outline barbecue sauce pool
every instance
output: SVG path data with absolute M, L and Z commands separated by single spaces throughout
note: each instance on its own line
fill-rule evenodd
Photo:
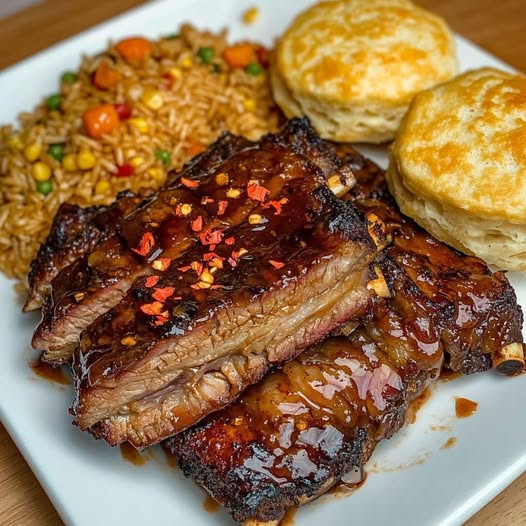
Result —
M 215 500 L 214 498 L 207 494 L 203 502 L 203 506 L 204 510 L 210 513 L 213 513 L 217 512 L 220 508 L 220 503 Z
M 143 466 L 146 462 L 146 460 L 137 449 L 127 442 L 120 444 L 120 450 L 122 458 L 127 461 L 136 466 Z
M 39 377 L 54 383 L 62 385 L 67 385 L 71 384 L 71 380 L 65 373 L 62 367 L 54 367 L 41 361 L 42 360 L 38 359 L 29 364 L 34 373 Z
M 466 398 L 456 397 L 455 400 L 455 410 L 457 418 L 466 418 L 472 416 L 476 412 L 479 404 L 475 402 Z

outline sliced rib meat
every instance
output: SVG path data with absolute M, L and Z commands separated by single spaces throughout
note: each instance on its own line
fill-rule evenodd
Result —
M 347 337 L 333 337 L 313 347 L 245 392 L 239 400 L 222 411 L 208 417 L 202 423 L 165 441 L 164 447 L 175 456 L 185 475 L 191 477 L 227 508 L 236 521 L 278 522 L 288 508 L 299 505 L 324 493 L 354 466 L 364 466 L 379 440 L 388 438 L 404 425 L 410 402 L 435 380 L 444 366 L 465 373 L 484 371 L 491 367 L 491 354 L 506 345 L 521 341 L 522 314 L 512 288 L 502 273 L 492 274 L 485 264 L 476 258 L 465 256 L 441 244 L 399 213 L 386 191 L 382 171 L 351 149 L 340 148 L 340 152 L 352 168 L 359 181 L 347 198 L 365 213 L 372 225 L 373 238 L 383 242 L 384 233 L 391 237 L 391 242 L 373 266 L 376 276 L 368 285 L 381 295 L 374 298 L 370 312 Z
M 154 273 L 149 264 L 135 252 L 146 224 L 153 234 L 162 236 L 162 249 L 167 257 L 174 259 L 182 255 L 199 241 L 197 233 L 188 230 L 187 217 L 177 213 L 177 203 L 192 206 L 192 217 L 202 217 L 204 228 L 216 228 L 224 223 L 232 226 L 245 221 L 258 201 L 237 200 L 238 204 L 231 204 L 221 217 L 216 216 L 218 196 L 223 195 L 228 188 L 235 192 L 238 185 L 246 185 L 248 171 L 236 169 L 237 164 L 250 165 L 253 152 L 258 151 L 260 159 L 267 158 L 261 166 L 254 165 L 250 177 L 256 177 L 263 185 L 279 175 L 276 170 L 287 170 L 287 156 L 297 155 L 309 159 L 327 175 L 337 174 L 347 181 L 351 174 L 335 153 L 334 149 L 317 137 L 305 120 L 293 120 L 277 135 L 270 135 L 257 143 L 229 135 L 221 138 L 206 152 L 190 163 L 171 185 L 143 202 L 116 225 L 116 233 L 103 239 L 94 249 L 61 271 L 52 284 L 52 293 L 44 306 L 43 320 L 35 332 L 32 344 L 35 349 L 44 351 L 43 360 L 53 363 L 60 363 L 69 359 L 81 332 L 94 320 L 120 301 L 136 278 Z M 228 185 L 217 184 L 216 177 L 222 170 L 230 172 Z M 199 191 L 181 184 L 181 180 L 201 182 Z
M 206 215 L 196 244 L 176 260 L 164 240 L 172 234 L 170 224 L 153 229 L 152 254 L 162 249 L 159 259 L 168 258 L 169 266 L 151 290 L 144 276 L 137 280 L 120 303 L 90 325 L 82 335 L 80 347 L 74 358 L 74 369 L 77 380 L 76 414 L 80 428 L 89 428 L 113 444 L 128 440 L 139 447 L 158 441 L 193 424 L 210 412 L 228 404 L 249 384 L 259 379 L 272 365 L 292 358 L 346 321 L 367 304 L 368 263 L 375 250 L 365 223 L 356 213 L 353 206 L 337 200 L 327 186 L 321 169 L 291 147 L 267 138 L 256 148 L 235 155 L 217 169 L 213 176 L 226 175 L 236 181 L 233 185 L 210 189 L 203 182 L 196 195 L 210 196 L 215 200 L 209 206 L 217 211 L 219 201 L 227 203 L 225 215 L 209 221 Z M 134 240 L 149 227 L 143 223 L 136 229 L 121 224 L 121 231 Z M 155 300 L 154 289 L 172 292 L 164 301 Z M 187 219 L 187 236 L 191 231 L 191 225 L 200 218 L 192 213 Z M 231 189 L 239 190 L 241 195 L 231 194 Z M 150 221 L 161 224 L 154 215 Z M 177 240 L 184 234 L 178 229 Z

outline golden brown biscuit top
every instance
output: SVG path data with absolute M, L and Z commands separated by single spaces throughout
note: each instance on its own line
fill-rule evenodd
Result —
M 526 220 L 526 76 L 506 73 L 490 68 L 485 68 L 466 73 L 442 85 L 424 92 L 416 96 L 399 130 L 393 149 L 404 184 L 413 192 L 483 217 L 522 223 Z
M 321 2 L 298 16 L 283 36 L 277 48 L 277 66 L 285 81 L 299 94 L 303 92 L 334 102 L 344 104 L 351 101 L 380 101 L 409 102 L 414 94 L 454 75 L 458 71 L 453 39 L 444 21 L 437 16 L 417 7 L 407 0 L 339 0 Z

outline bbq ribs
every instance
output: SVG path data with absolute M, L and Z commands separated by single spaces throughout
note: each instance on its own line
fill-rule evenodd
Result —
M 366 464 L 378 441 L 389 437 L 404 425 L 410 403 L 446 368 L 468 374 L 491 368 L 493 354 L 509 346 L 522 346 L 522 315 L 512 288 L 502 273 L 491 273 L 485 264 L 477 258 L 465 256 L 437 241 L 399 213 L 386 189 L 382 171 L 350 148 L 339 147 L 339 152 L 357 177 L 357 184 L 345 199 L 355 204 L 390 242 L 374 265 L 375 276 L 370 285 L 376 292 L 370 311 L 361 321 L 347 328 L 348 337 L 334 336 L 316 345 L 251 387 L 233 404 L 194 427 L 167 440 L 163 446 L 175 456 L 185 475 L 191 477 L 227 508 L 237 522 L 278 522 L 288 508 L 299 505 L 324 493 L 352 468 Z
M 34 348 L 45 350 L 44 359 L 57 363 L 68 360 L 73 350 L 73 367 L 76 389 L 74 412 L 79 426 L 115 445 L 126 440 L 138 447 L 147 446 L 182 430 L 233 401 L 249 385 L 258 381 L 271 366 L 291 359 L 365 309 L 369 299 L 369 264 L 376 250 L 364 220 L 352 204 L 339 201 L 327 187 L 326 178 L 335 176 L 347 181 L 352 173 L 332 146 L 318 138 L 305 120 L 292 120 L 278 135 L 270 135 L 255 143 L 227 135 L 181 173 L 174 176 L 170 184 L 123 215 L 92 249 L 79 251 L 79 257 L 58 271 L 44 306 L 44 317 L 33 338 Z M 103 225 L 107 209 L 93 214 Z

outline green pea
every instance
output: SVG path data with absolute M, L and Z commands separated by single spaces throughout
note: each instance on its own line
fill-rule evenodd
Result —
M 170 153 L 166 150 L 162 149 L 157 149 L 155 152 L 155 157 L 159 160 L 165 165 L 167 165 L 170 163 L 171 157 Z
M 67 71 L 62 74 L 61 79 L 62 82 L 67 84 L 71 84 L 77 81 L 77 77 L 76 73 L 69 71 Z
M 213 48 L 209 47 L 201 47 L 198 51 L 197 55 L 198 55 L 203 62 L 203 63 L 208 64 L 211 62 L 215 55 L 215 51 Z
M 46 196 L 53 190 L 53 187 L 50 179 L 46 181 L 41 181 L 36 184 L 38 192 Z
M 46 105 L 49 110 L 60 110 L 62 98 L 60 94 L 54 94 L 50 96 L 49 96 L 46 101 Z
M 262 70 L 261 66 L 257 63 L 250 63 L 252 64 L 248 64 L 245 68 L 245 71 L 249 74 L 255 76 L 257 76 L 261 74 Z
M 170 34 L 165 37 L 168 40 L 174 40 L 180 38 L 180 35 L 177 33 L 172 33 L 174 34 Z
M 56 143 L 58 144 L 50 144 L 48 148 L 47 153 L 54 159 L 60 162 L 63 159 L 64 155 L 64 145 L 62 144 Z

